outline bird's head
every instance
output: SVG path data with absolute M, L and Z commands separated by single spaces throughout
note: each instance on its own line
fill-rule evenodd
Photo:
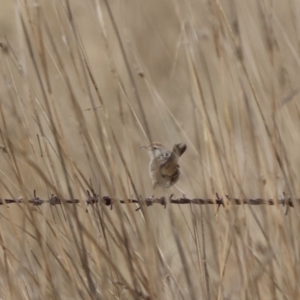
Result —
M 169 152 L 166 147 L 162 144 L 157 142 L 153 142 L 155 143 L 150 144 L 147 146 L 141 146 L 141 149 L 143 149 L 147 151 L 151 158 L 152 157 L 158 157 L 162 155 L 164 156 L 168 154 L 166 153 L 170 153 Z

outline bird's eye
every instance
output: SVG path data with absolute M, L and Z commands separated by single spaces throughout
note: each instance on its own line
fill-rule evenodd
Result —
M 167 152 L 163 154 L 164 159 L 165 158 L 168 158 L 170 156 L 170 152 Z
M 155 146 L 153 146 L 153 150 L 157 150 L 158 148 Z

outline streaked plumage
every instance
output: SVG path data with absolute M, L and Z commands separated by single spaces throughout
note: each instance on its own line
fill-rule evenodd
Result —
M 187 148 L 186 144 L 178 143 L 180 144 L 175 144 L 172 151 L 169 151 L 163 144 L 159 143 L 154 143 L 147 146 L 141 147 L 149 153 L 150 157 L 150 161 L 149 168 L 150 176 L 152 180 L 154 188 L 158 185 L 164 188 L 168 188 L 175 184 L 178 180 L 180 176 L 180 167 L 178 163 L 180 156 L 184 153 Z

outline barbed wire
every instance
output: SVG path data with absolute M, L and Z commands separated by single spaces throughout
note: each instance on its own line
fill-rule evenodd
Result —
M 204 205 L 209 204 L 215 204 L 219 206 L 224 206 L 229 204 L 242 205 L 278 205 L 294 207 L 296 204 L 300 204 L 300 198 L 286 198 L 284 193 L 277 199 L 249 198 L 233 198 L 228 195 L 223 198 L 219 197 L 218 193 L 216 193 L 216 198 L 188 198 L 184 195 L 176 199 L 172 193 L 169 198 L 163 197 L 141 197 L 137 199 L 130 198 L 126 199 L 114 199 L 108 196 L 104 196 L 102 197 L 98 195 L 92 189 L 91 191 L 87 190 L 88 197 L 84 200 L 74 199 L 61 199 L 53 194 L 49 199 L 42 199 L 38 197 L 35 189 L 33 192 L 33 198 L 29 199 L 25 199 L 21 197 L 17 199 L 12 199 L 6 198 L 4 199 L 0 198 L 0 205 L 9 204 L 16 204 L 29 203 L 36 206 L 48 203 L 51 205 L 70 204 L 77 204 L 84 202 L 88 205 L 99 204 L 103 204 L 112 208 L 113 204 L 117 203 L 124 204 L 137 204 L 141 206 L 137 210 L 143 205 L 150 206 L 154 204 L 162 204 L 165 208 L 168 203 L 181 205 L 186 204 Z

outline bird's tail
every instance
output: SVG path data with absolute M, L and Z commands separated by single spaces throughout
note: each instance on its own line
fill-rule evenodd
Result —
M 173 148 L 173 152 L 179 156 L 179 157 L 185 152 L 187 148 L 186 144 L 178 143 L 180 144 L 175 144 Z

